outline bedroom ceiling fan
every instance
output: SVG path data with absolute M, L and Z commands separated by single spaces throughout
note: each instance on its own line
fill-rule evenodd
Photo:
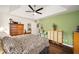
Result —
M 43 9 L 42 7 L 36 10 L 34 9 L 36 9 L 36 5 L 35 4 L 33 8 L 31 5 L 28 5 L 28 7 L 33 11 L 24 11 L 27 12 L 33 12 L 34 15 L 39 14 L 43 14 L 40 12 L 39 11 Z

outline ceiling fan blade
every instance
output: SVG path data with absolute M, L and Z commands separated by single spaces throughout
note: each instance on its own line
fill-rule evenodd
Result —
M 36 12 L 42 10 L 44 8 L 38 8 L 40 9 L 36 10 Z
M 41 14 L 43 13 L 37 12 L 35 13 Z
M 31 5 L 27 5 L 33 10 L 34 12 L 34 10 Z
M 27 12 L 34 12 L 32 11 L 24 11 Z

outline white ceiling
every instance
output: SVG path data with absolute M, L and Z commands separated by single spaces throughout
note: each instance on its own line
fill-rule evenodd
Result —
M 6 5 L 8 6 L 4 5 L 5 6 L 0 5 L 0 12 L 7 13 L 13 15 L 27 18 L 36 20 L 39 19 L 49 16 L 58 14 L 68 12 L 79 10 L 79 6 L 75 5 L 36 5 L 36 9 L 35 7 L 36 10 L 42 7 L 44 7 L 42 8 L 44 9 L 39 11 L 43 14 L 40 15 L 40 14 L 33 15 L 33 13 L 25 12 L 26 11 L 31 11 L 31 10 L 27 5 L 23 6 L 25 5 L 20 6 L 22 5 Z M 33 4 L 32 7 L 34 7 Z

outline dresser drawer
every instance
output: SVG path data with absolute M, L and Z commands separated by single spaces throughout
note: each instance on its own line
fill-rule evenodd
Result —
M 24 33 L 24 25 L 22 24 L 11 24 L 10 27 L 10 35 L 14 36 L 15 35 L 20 35 Z

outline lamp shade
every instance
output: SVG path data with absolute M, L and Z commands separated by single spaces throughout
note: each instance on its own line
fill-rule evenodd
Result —
M 4 28 L 2 27 L 0 27 L 0 32 L 4 31 Z

